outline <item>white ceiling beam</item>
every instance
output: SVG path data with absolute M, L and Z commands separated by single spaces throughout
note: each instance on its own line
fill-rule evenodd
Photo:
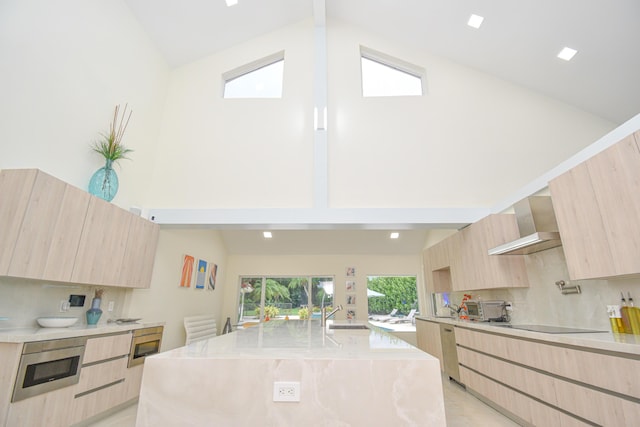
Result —
M 488 215 L 490 209 L 484 208 L 424 208 L 402 209 L 386 208 L 372 209 L 312 209 L 298 208 L 296 209 L 150 209 L 146 216 L 154 222 L 165 226 L 248 229 L 290 229 L 294 230 L 331 229 L 387 229 L 391 228 L 399 230 L 405 229 L 436 228 L 459 229 Z

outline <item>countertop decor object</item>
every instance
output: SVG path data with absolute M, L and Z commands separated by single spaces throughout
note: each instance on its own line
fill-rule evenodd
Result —
M 78 321 L 78 317 L 58 317 L 54 316 L 52 317 L 43 317 L 37 318 L 37 322 L 41 327 L 50 328 L 65 328 L 74 325 Z
M 120 105 L 115 107 L 113 120 L 110 125 L 109 133 L 101 134 L 102 138 L 93 144 L 92 149 L 103 156 L 105 160 L 105 165 L 96 171 L 91 178 L 89 184 L 89 193 L 110 202 L 115 196 L 119 187 L 119 183 L 118 178 L 113 166 L 119 159 L 128 159 L 127 155 L 133 151 L 125 147 L 122 143 L 122 139 L 132 113 L 132 110 L 127 114 L 127 104 L 119 117 Z
M 90 309 L 86 312 L 87 322 L 88 325 L 96 325 L 98 322 L 102 314 L 102 310 L 100 309 L 101 301 L 104 290 L 102 289 L 96 289 L 94 298 L 92 300 L 92 304 Z

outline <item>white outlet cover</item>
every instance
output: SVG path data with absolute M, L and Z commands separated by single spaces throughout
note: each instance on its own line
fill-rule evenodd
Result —
M 278 381 L 274 382 L 273 397 L 273 402 L 300 402 L 300 382 L 282 381 Z

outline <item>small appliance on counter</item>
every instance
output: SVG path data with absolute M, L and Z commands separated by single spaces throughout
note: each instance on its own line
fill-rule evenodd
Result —
M 508 304 L 506 301 L 498 300 L 467 300 L 465 303 L 469 320 L 485 322 L 506 322 L 510 321 L 507 309 Z

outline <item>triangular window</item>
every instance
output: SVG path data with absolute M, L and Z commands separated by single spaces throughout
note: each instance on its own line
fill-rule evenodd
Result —
M 224 87 L 223 98 L 282 98 L 284 65 L 284 50 L 275 54 L 234 69 L 223 74 Z
M 424 93 L 424 80 L 425 70 L 422 68 L 379 52 L 361 46 L 361 59 L 362 93 L 364 97 L 403 96 L 422 96 Z

